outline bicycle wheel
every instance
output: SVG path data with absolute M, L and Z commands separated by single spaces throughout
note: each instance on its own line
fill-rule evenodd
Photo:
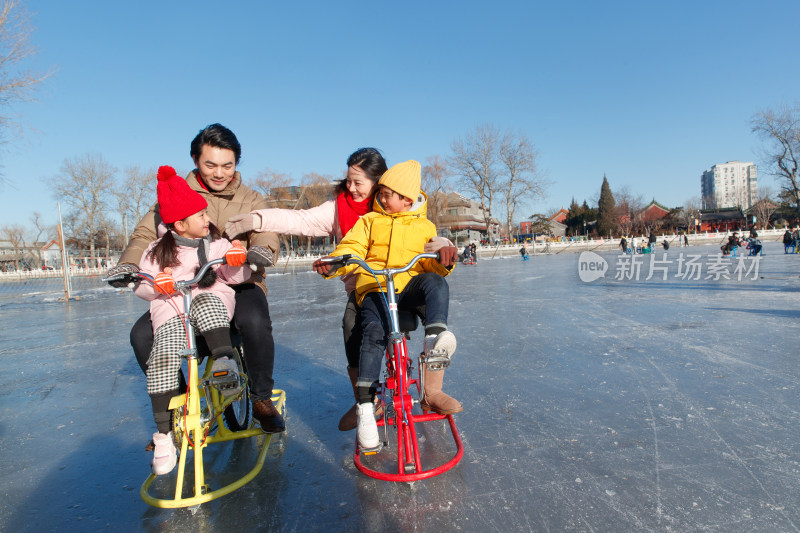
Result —
M 252 420 L 252 410 L 248 383 L 245 383 L 238 398 L 231 403 L 223 412 L 225 423 L 229 430 L 234 431 L 241 431 L 249 428 Z M 240 344 L 235 350 L 235 358 L 240 375 L 246 376 L 246 369 L 242 355 L 244 350 Z

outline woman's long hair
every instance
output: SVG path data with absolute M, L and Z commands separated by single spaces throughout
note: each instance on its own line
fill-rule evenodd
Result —
M 380 178 L 387 170 L 387 165 L 385 160 L 378 149 L 369 147 L 358 149 L 349 156 L 347 162 L 347 167 L 355 166 L 360 168 L 367 176 L 371 180 L 376 184 Z M 347 179 L 346 177 L 337 184 L 334 190 L 335 197 L 347 191 Z

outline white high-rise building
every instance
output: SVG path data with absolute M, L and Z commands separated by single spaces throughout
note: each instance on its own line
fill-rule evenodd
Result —
M 730 161 L 725 163 L 714 165 L 703 173 L 701 179 L 701 201 L 704 209 L 739 207 L 743 210 L 748 209 L 758 201 L 757 184 L 757 168 L 753 162 Z

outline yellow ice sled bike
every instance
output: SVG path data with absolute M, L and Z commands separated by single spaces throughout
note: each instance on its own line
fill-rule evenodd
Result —
M 151 486 L 158 476 L 151 473 L 140 488 L 140 495 L 147 504 L 161 508 L 192 507 L 215 499 L 230 493 L 250 482 L 260 471 L 264 463 L 273 435 L 264 433 L 259 427 L 254 426 L 248 384 L 241 343 L 234 343 L 236 350 L 235 358 L 240 378 L 241 392 L 235 395 L 225 396 L 219 391 L 232 385 L 219 382 L 212 377 L 210 357 L 205 365 L 201 365 L 203 356 L 198 354 L 193 327 L 188 317 L 192 299 L 191 287 L 197 284 L 212 266 L 226 263 L 225 257 L 207 262 L 198 272 L 194 279 L 175 282 L 175 290 L 183 294 L 184 312 L 181 316 L 187 334 L 187 348 L 180 353 L 187 361 L 188 375 L 186 392 L 172 398 L 170 404 L 172 433 L 180 453 L 176 470 L 164 477 L 174 478 L 174 497 L 170 499 L 151 495 Z M 243 477 L 213 490 L 207 481 L 204 465 L 204 450 L 208 445 L 253 437 L 263 438 L 255 465 Z M 117 275 L 102 280 L 108 282 L 128 278 L 132 282 L 137 278 L 153 283 L 153 277 L 143 273 Z M 285 391 L 273 389 L 271 400 L 283 416 L 285 409 Z M 193 451 L 193 479 L 186 470 L 189 449 Z

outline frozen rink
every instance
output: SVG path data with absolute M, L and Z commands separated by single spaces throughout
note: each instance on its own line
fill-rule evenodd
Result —
M 467 531 L 536 531 L 641 532 L 649 531 L 800 532 L 800 370 L 797 363 L 800 334 L 800 255 L 784 255 L 781 243 L 766 243 L 755 280 L 716 280 L 676 278 L 678 255 L 700 254 L 706 268 L 717 247 L 670 248 L 667 281 L 647 277 L 649 256 L 644 256 L 640 279 L 613 280 L 617 254 L 601 253 L 611 268 L 606 277 L 587 284 L 578 278 L 579 254 L 484 260 L 476 266 L 459 266 L 449 278 L 451 293 L 450 324 L 460 343 L 444 387 L 465 405 L 455 418 L 466 450 L 459 466 L 436 478 L 409 484 L 376 481 L 357 472 L 351 459 L 355 432 L 340 433 L 335 425 L 352 400 L 339 328 L 346 297 L 339 280 L 327 281 L 304 269 L 267 278 L 276 347 L 276 385 L 287 391 L 287 435 L 275 440 L 261 474 L 239 491 L 194 509 L 162 510 L 143 504 L 138 490 L 149 472 L 150 454 L 143 450 L 154 429 L 144 379 L 128 345 L 129 328 L 148 305 L 131 294 L 107 288 L 84 291 L 82 300 L 65 304 L 42 294 L 1 300 L 0 427 L 2 496 L 0 524 L 1 531 Z M 245 472 L 256 451 L 253 441 L 211 447 L 208 470 Z M 446 442 L 443 422 L 424 426 L 422 453 L 434 458 Z M 413 336 L 410 352 L 420 350 L 420 331 Z

